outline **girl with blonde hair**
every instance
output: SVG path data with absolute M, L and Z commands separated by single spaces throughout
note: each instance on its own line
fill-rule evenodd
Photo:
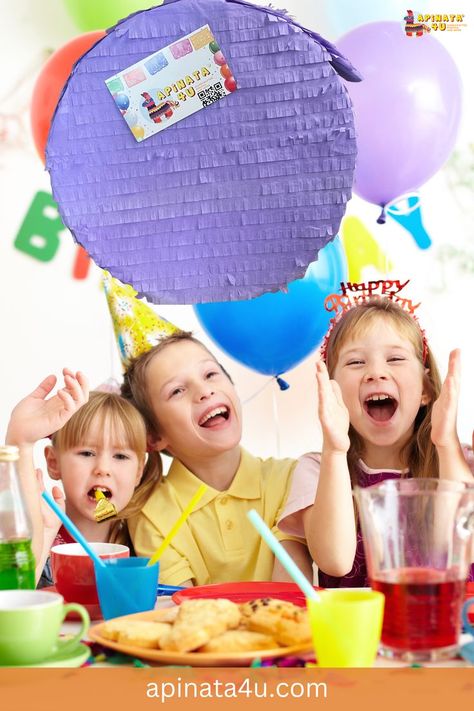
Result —
M 348 477 L 353 485 L 364 487 L 386 480 L 407 477 L 437 477 L 474 483 L 468 460 L 472 461 L 472 452 L 463 451 L 456 430 L 457 405 L 459 390 L 460 351 L 454 350 L 450 354 L 447 378 L 442 385 L 435 361 L 419 323 L 413 315 L 414 307 L 408 300 L 394 298 L 393 292 L 390 297 L 364 296 L 354 303 L 337 295 L 331 295 L 343 305 L 342 312 L 334 321 L 322 349 L 322 358 L 317 364 L 318 411 L 323 434 L 322 453 L 303 456 L 295 470 L 290 493 L 278 525 L 287 534 L 304 537 L 319 569 L 319 584 L 325 587 L 360 587 L 368 584 L 362 537 L 357 525 L 357 543 L 353 567 L 349 574 L 341 577 L 326 574 L 326 560 L 317 553 L 330 549 L 329 531 L 349 529 L 358 523 L 353 516 L 347 517 L 347 508 L 338 507 L 339 490 L 346 488 Z M 333 547 L 338 548 L 338 541 L 333 539 Z M 407 312 L 400 304 L 408 305 Z

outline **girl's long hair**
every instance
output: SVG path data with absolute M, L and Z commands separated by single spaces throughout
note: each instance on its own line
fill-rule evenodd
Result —
M 329 375 L 333 377 L 342 345 L 349 340 L 364 335 L 376 319 L 382 319 L 389 322 L 399 333 L 413 344 L 417 358 L 423 371 L 423 387 L 429 398 L 428 404 L 420 406 L 414 422 L 414 430 L 410 439 L 401 451 L 400 455 L 403 467 L 409 469 L 403 476 L 420 477 L 439 477 L 439 461 L 435 446 L 431 440 L 431 417 L 433 404 L 440 394 L 441 381 L 435 360 L 427 343 L 425 359 L 423 362 L 424 346 L 423 334 L 417 321 L 398 305 L 387 298 L 374 297 L 368 301 L 359 304 L 348 311 L 336 322 L 329 335 L 326 353 L 326 358 Z M 352 485 L 357 485 L 358 460 L 363 457 L 364 452 L 363 441 L 351 425 L 348 432 L 351 444 L 347 456 Z
M 158 452 L 152 452 L 147 455 L 147 445 L 146 426 L 143 418 L 135 406 L 118 394 L 98 391 L 91 391 L 88 402 L 81 407 L 61 429 L 52 436 L 52 444 L 59 452 L 80 446 L 86 441 L 92 422 L 98 422 L 101 429 L 109 426 L 115 434 L 123 437 L 121 445 L 134 451 L 137 455 L 140 469 L 143 469 L 143 474 L 130 501 L 113 522 L 109 534 L 109 541 L 130 543 L 126 520 L 139 512 L 147 500 L 152 490 L 162 477 L 162 462 Z

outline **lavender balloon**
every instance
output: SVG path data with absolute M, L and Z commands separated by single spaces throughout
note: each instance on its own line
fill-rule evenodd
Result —
M 462 85 L 458 70 L 448 51 L 433 36 L 407 37 L 400 22 L 375 22 L 358 27 L 338 40 L 338 47 L 361 71 L 365 81 L 347 87 L 353 101 L 358 142 L 358 156 L 355 174 L 354 191 L 365 200 L 383 206 L 405 193 L 416 189 L 438 171 L 449 156 L 454 145 L 460 120 Z

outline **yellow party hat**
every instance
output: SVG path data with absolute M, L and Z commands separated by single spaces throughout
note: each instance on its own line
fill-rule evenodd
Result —
M 154 310 L 146 302 L 136 298 L 137 292 L 129 284 L 123 284 L 107 272 L 103 270 L 103 283 L 124 370 L 130 365 L 131 360 L 146 352 L 156 345 L 163 339 L 181 330 L 170 322 L 156 314 Z

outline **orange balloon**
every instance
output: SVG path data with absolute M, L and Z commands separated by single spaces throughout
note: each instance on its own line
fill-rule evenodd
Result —
M 85 33 L 75 38 L 54 52 L 44 65 L 36 82 L 33 92 L 30 110 L 30 119 L 34 143 L 41 160 L 45 163 L 45 148 L 52 118 L 62 90 L 69 76 L 76 61 L 98 41 L 107 34 L 104 30 Z
M 220 70 L 221 75 L 225 78 L 230 78 L 228 77 L 232 76 L 232 71 L 227 64 L 226 64 L 222 66 Z

